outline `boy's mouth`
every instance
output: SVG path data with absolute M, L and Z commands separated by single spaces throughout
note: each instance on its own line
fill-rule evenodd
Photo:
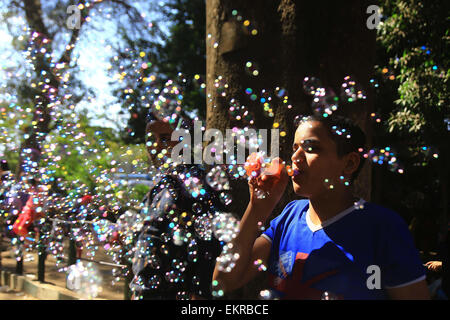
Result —
M 297 166 L 293 165 L 292 168 L 293 172 L 292 177 L 294 177 L 304 172 L 302 171 L 304 170 L 300 170 Z
M 295 180 L 301 176 L 299 175 L 301 175 L 305 172 L 297 168 L 293 168 L 293 173 L 291 177 L 293 181 L 294 180 Z

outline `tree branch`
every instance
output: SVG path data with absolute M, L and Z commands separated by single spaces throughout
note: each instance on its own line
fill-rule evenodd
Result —
M 86 21 L 84 17 L 81 17 L 80 26 L 80 28 L 74 28 L 72 31 L 71 37 L 67 45 L 66 44 L 66 49 L 62 54 L 59 60 L 58 59 L 58 63 L 64 63 L 69 64 L 71 60 L 71 53 L 72 53 L 79 36 L 80 32 L 81 29 L 85 22 Z M 85 0 L 80 0 L 79 4 L 85 5 Z M 86 11 L 88 12 L 88 14 L 92 7 L 88 7 L 90 8 Z
M 25 10 L 25 7 L 23 6 L 18 2 L 14 0 L 12 0 L 11 3 L 12 4 L 17 7 L 23 10 Z
M 49 35 L 48 30 L 42 18 L 42 8 L 40 0 L 23 0 L 24 7 L 26 19 L 31 29 L 47 36 Z

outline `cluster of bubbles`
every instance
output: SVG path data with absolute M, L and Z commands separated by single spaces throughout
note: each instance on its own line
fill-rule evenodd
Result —
M 181 88 L 174 83 L 173 80 L 168 80 L 164 86 L 163 90 L 162 90 L 153 104 L 151 109 L 154 115 L 163 120 L 169 123 L 173 123 L 174 119 L 173 115 L 180 111 L 182 106 L 183 98 Z
M 258 298 L 261 300 L 275 300 L 276 298 L 276 296 L 272 290 L 268 289 L 264 289 L 259 292 Z
M 303 88 L 306 94 L 313 96 L 312 107 L 314 112 L 324 117 L 328 117 L 339 108 L 339 102 L 351 103 L 360 100 L 365 100 L 366 96 L 364 91 L 359 83 L 354 80 L 352 76 L 346 76 L 341 86 L 340 100 L 334 93 L 332 89 L 325 88 L 320 80 L 314 77 L 305 77 L 303 81 Z M 397 156 L 390 146 L 382 148 L 377 146 L 367 150 L 360 148 L 359 151 L 362 156 L 374 164 L 381 165 L 386 165 L 390 171 L 404 174 L 404 166 L 398 160 Z M 332 129 L 333 133 L 351 139 L 351 132 L 346 128 L 339 128 L 335 125 Z M 423 147 L 422 150 L 426 155 L 434 158 L 438 158 L 438 154 L 436 150 L 430 147 Z M 377 123 L 383 122 L 378 113 L 375 112 L 370 114 L 370 119 Z M 324 184 L 328 189 L 333 189 L 336 183 L 329 179 L 325 179 Z M 296 126 L 303 120 L 307 119 L 307 117 L 301 116 L 297 116 L 294 122 Z M 369 82 L 377 88 L 378 84 L 374 78 Z M 342 182 L 347 186 L 349 185 L 348 181 L 343 180 L 341 176 L 338 182 Z M 385 68 L 382 73 L 387 73 L 389 69 Z
M 213 233 L 219 241 L 228 242 L 232 241 L 236 236 L 239 230 L 239 221 L 230 213 L 223 212 L 218 214 L 213 218 L 212 223 Z
M 344 77 L 344 81 L 341 86 L 341 99 L 343 100 L 347 99 L 347 102 L 351 102 L 362 99 L 366 99 L 366 96 L 365 96 L 361 86 L 353 79 L 349 76 Z
M 274 117 L 275 106 L 278 105 L 291 109 L 292 105 L 290 104 L 287 90 L 284 88 L 278 86 L 271 89 L 262 89 L 258 95 L 257 91 L 249 87 L 245 89 L 245 92 L 251 101 L 258 101 L 263 109 L 265 115 L 269 117 Z
M 226 272 L 231 272 L 240 256 L 236 249 L 236 247 L 232 244 L 234 243 L 227 243 L 223 248 L 221 255 L 216 259 L 217 263 L 217 268 L 219 271 Z
M 231 11 L 231 15 L 233 19 L 239 23 L 242 23 L 242 25 L 247 31 L 250 35 L 254 36 L 258 35 L 258 31 L 254 25 L 250 20 L 246 19 L 240 14 L 238 10 L 235 9 Z
M 355 201 L 353 206 L 356 210 L 360 210 L 364 209 L 364 205 L 365 201 L 361 199 L 357 200 L 359 201 Z
M 256 267 L 258 271 L 263 272 L 267 271 L 267 267 L 266 267 L 261 259 L 258 259 L 253 262 L 253 263 L 255 267 Z
M 311 106 L 314 112 L 325 117 L 329 116 L 339 109 L 339 103 L 351 103 L 360 100 L 366 100 L 366 95 L 358 82 L 351 76 L 346 76 L 341 85 L 340 99 L 331 88 L 324 86 L 319 78 L 306 76 L 303 80 L 303 89 L 306 94 L 312 96 L 312 101 Z
M 257 77 L 259 74 L 259 68 L 257 62 L 255 62 L 247 61 L 245 64 L 245 69 L 247 74 L 251 76 Z
M 231 118 L 243 123 L 243 126 L 253 125 L 254 123 L 253 115 L 248 109 L 246 106 L 241 104 L 238 100 L 234 98 L 230 100 L 229 105 L 229 114 Z
M 383 165 L 387 165 L 390 171 L 395 172 L 402 174 L 404 173 L 404 167 L 400 162 L 399 164 L 398 158 L 394 152 L 391 147 L 388 146 L 384 148 L 372 148 L 366 151 L 362 149 L 359 150 L 363 157 L 374 164 Z

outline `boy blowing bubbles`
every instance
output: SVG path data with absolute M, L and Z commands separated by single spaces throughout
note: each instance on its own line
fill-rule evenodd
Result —
M 282 167 L 280 178 L 275 180 L 272 176 L 264 176 L 258 183 L 270 193 L 262 200 L 255 195 L 256 179 L 249 180 L 250 201 L 240 223 L 240 230 L 232 244 L 239 254 L 239 258 L 231 272 L 220 271 L 217 263 L 213 277 L 213 284 L 217 284 L 216 289 L 229 292 L 243 286 L 259 272 L 255 261 L 260 259 L 269 271 L 269 285 L 276 299 L 323 299 L 324 295 L 339 299 L 430 299 L 425 279 L 425 271 L 406 225 L 400 216 L 386 208 L 359 200 L 360 206 L 355 206 L 356 201 L 349 187 L 361 169 L 364 159 L 358 149 L 364 146 L 365 136 L 361 130 L 346 119 L 338 117 L 333 119 L 311 116 L 302 120 L 296 131 L 293 145 L 292 168 L 295 173 L 291 178 L 294 190 L 297 195 L 308 199 L 291 201 L 279 216 L 272 220 L 268 229 L 260 236 L 258 222 L 264 224 L 281 198 L 290 179 L 280 159 L 276 159 Z M 379 271 L 371 280 L 372 270 Z

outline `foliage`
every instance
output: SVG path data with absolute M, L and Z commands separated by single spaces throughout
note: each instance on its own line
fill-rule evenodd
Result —
M 11 62 L 1 90 L 0 122 L 2 126 L 1 150 L 10 161 L 11 167 L 16 167 L 23 159 L 19 159 L 20 151 L 30 148 L 37 148 L 41 155 L 38 163 L 33 162 L 31 172 L 45 184 L 51 184 L 56 191 L 77 196 L 88 191 L 103 193 L 106 197 L 101 201 L 126 205 L 129 199 L 142 198 L 143 187 L 129 188 L 121 184 L 113 185 L 111 176 L 120 166 L 121 159 L 129 153 L 140 159 L 134 167 L 138 166 L 142 171 L 146 160 L 145 148 L 141 145 L 124 147 L 114 130 L 107 128 L 93 127 L 86 115 L 86 110 L 81 108 L 80 101 L 92 106 L 99 104 L 93 99 L 94 93 L 80 79 L 78 61 L 83 52 L 83 42 L 89 34 L 105 31 L 107 27 L 115 27 L 105 20 L 112 18 L 115 26 L 126 25 L 127 34 L 131 37 L 141 36 L 148 31 L 143 13 L 148 5 L 147 1 L 127 1 L 107 0 L 94 2 L 66 0 L 36 1 L 19 1 L 3 0 L 3 22 L 12 38 Z M 76 5 L 81 11 L 81 28 L 70 29 L 67 23 L 69 5 Z M 110 39 L 120 43 L 121 37 Z M 33 140 L 37 143 L 27 144 L 28 140 Z
M 41 177 L 42 181 L 54 186 L 55 191 L 66 194 L 77 199 L 87 193 L 96 194 L 101 204 L 111 207 L 116 206 L 122 208 L 136 205 L 143 197 L 148 190 L 146 186 L 139 185 L 131 188 L 127 186 L 126 179 L 115 179 L 114 174 L 119 173 L 139 173 L 146 172 L 147 168 L 145 149 L 143 145 L 134 145 L 124 146 L 119 137 L 118 133 L 109 128 L 102 128 L 89 125 L 89 119 L 84 115 L 80 115 L 76 122 L 62 124 L 65 129 L 61 132 L 57 129 L 46 137 L 46 141 L 43 147 L 45 151 L 41 160 L 40 167 L 44 168 Z M 70 133 L 66 128 L 71 128 Z
M 397 131 L 413 136 L 425 145 L 434 144 L 448 133 L 447 126 L 444 119 L 450 115 L 449 92 L 449 78 L 450 74 L 448 52 L 450 39 L 447 27 L 449 18 L 443 9 L 446 1 L 428 1 L 407 0 L 395 2 L 395 5 L 387 6 L 385 14 L 389 16 L 381 25 L 378 37 L 378 41 L 385 49 L 389 57 L 389 64 L 396 74 L 396 80 L 398 84 L 398 98 L 395 102 L 397 107 L 392 111 L 389 120 L 389 132 Z
M 423 234 L 415 240 L 419 248 L 426 251 L 431 248 L 432 239 L 436 239 L 437 225 L 443 222 L 442 217 L 446 215 L 447 193 L 444 188 L 448 177 L 447 165 L 449 160 L 448 145 L 449 130 L 446 121 L 450 116 L 449 93 L 448 89 L 449 77 L 449 67 L 448 48 L 449 42 L 448 19 L 445 1 L 402 0 L 398 1 L 385 0 L 380 3 L 383 17 L 377 36 L 377 58 L 376 75 L 373 80 L 377 97 L 375 103 L 378 118 L 384 120 L 385 126 L 375 125 L 375 139 L 377 143 L 396 149 L 397 156 L 405 169 L 405 175 L 396 175 L 375 170 L 374 174 L 381 177 L 381 190 L 383 202 L 401 213 L 411 225 L 414 235 Z
M 145 139 L 146 116 L 153 103 L 163 91 L 168 81 L 172 80 L 181 90 L 183 111 L 196 113 L 202 118 L 206 118 L 206 103 L 204 85 L 202 81 L 206 72 L 206 47 L 205 43 L 206 33 L 205 1 L 201 0 L 190 1 L 184 0 L 169 0 L 157 5 L 153 10 L 157 11 L 162 17 L 159 22 L 155 22 L 148 37 L 135 39 L 128 36 L 125 29 L 122 31 L 125 42 L 125 48 L 117 48 L 117 55 L 112 59 L 113 71 L 120 80 L 122 85 L 114 92 L 122 106 L 122 112 L 130 114 L 127 131 L 123 138 L 128 143 L 143 143 Z M 167 35 L 161 30 L 167 25 Z

